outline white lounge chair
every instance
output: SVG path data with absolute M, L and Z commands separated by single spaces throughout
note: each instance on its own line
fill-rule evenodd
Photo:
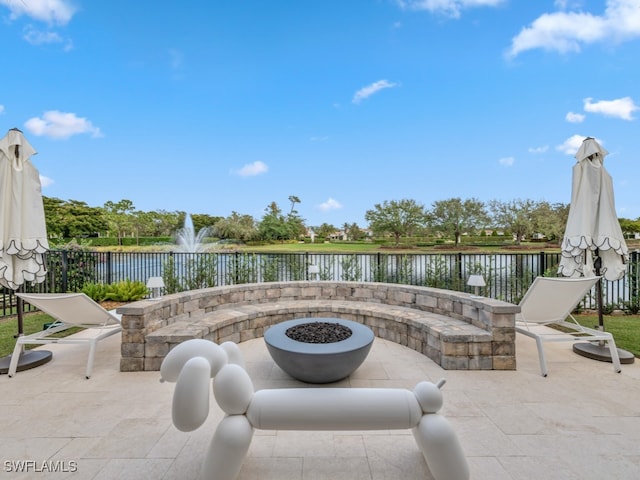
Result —
M 72 344 L 86 344 L 90 346 L 88 361 L 86 369 L 86 379 L 90 378 L 92 371 L 97 343 L 101 340 L 121 331 L 120 315 L 112 311 L 108 311 L 83 293 L 65 293 L 39 294 L 17 293 L 16 295 L 54 318 L 56 322 L 52 323 L 47 329 L 34 334 L 18 337 L 12 356 L 8 372 L 9 377 L 15 375 L 18 364 L 19 357 L 26 344 L 47 344 L 51 343 Z M 95 333 L 75 335 L 61 338 L 53 337 L 54 334 L 74 327 L 82 327 Z
M 579 278 L 557 278 L 537 277 L 532 284 L 520 302 L 521 312 L 516 315 L 516 331 L 535 339 L 537 344 L 541 372 L 543 376 L 547 377 L 547 370 L 543 342 L 548 341 L 590 341 L 601 341 L 606 342 L 610 350 L 614 369 L 618 374 L 621 370 L 619 356 L 613 337 L 610 333 L 585 327 L 579 324 L 571 314 L 573 310 L 601 277 Z M 563 326 L 571 331 L 566 333 L 545 327 L 553 324 Z

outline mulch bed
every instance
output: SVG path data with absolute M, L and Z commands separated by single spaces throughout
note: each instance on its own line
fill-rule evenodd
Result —
M 127 304 L 131 302 L 122 302 L 108 301 L 104 301 L 99 304 L 106 310 L 112 310 L 117 308 L 120 306 Z

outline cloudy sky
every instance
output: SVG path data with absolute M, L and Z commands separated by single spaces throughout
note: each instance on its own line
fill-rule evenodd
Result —
M 227 216 L 233 211 L 259 218 L 273 200 L 288 212 L 290 194 L 300 197 L 299 212 L 310 225 L 356 223 L 365 226 L 364 212 L 385 200 L 413 199 L 429 207 L 435 201 L 456 197 L 507 201 L 515 199 L 570 203 L 572 157 L 585 136 L 594 136 L 610 153 L 604 163 L 614 179 L 618 216 L 635 219 L 640 216 L 639 120 L 640 101 L 640 0 L 440 0 L 176 1 L 0 0 L 0 34 L 5 70 L 0 91 L 0 137 L 10 128 L 19 127 L 39 153 L 31 159 L 41 173 L 44 195 L 101 206 L 108 201 L 131 200 L 138 210 L 164 210 Z

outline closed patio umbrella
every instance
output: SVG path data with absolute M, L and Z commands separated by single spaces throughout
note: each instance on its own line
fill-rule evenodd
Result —
M 44 281 L 46 273 L 44 262 L 44 254 L 49 248 L 46 232 L 46 226 L 39 174 L 30 159 L 36 152 L 19 129 L 10 129 L 4 138 L 0 139 L 0 285 L 11 290 L 18 290 L 25 282 L 38 283 Z M 28 351 L 21 354 L 18 370 L 22 370 L 45 363 L 51 358 L 51 353 L 46 351 Z M 18 299 L 17 311 L 18 315 L 18 335 L 23 335 L 22 302 Z M 6 357 L 0 360 L 0 373 L 7 373 L 10 358 Z
M 604 167 L 604 159 L 608 153 L 593 137 L 586 137 L 575 156 L 577 163 L 573 166 L 571 204 L 561 250 L 561 258 L 558 271 L 561 275 L 572 277 L 590 277 L 598 275 L 609 281 L 616 281 L 624 276 L 629 257 L 628 250 L 616 213 L 612 178 Z M 591 358 L 611 361 L 606 348 L 598 349 L 596 345 L 588 344 L 574 344 L 574 350 Z M 596 284 L 599 325 L 600 329 L 604 329 L 602 310 L 602 280 Z M 628 355 L 621 355 L 621 361 L 626 359 L 629 364 Z

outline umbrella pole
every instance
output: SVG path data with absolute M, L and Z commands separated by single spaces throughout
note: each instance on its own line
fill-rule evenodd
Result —
M 600 278 L 596 285 L 597 304 L 598 316 L 598 330 L 604 331 L 603 307 L 602 279 Z M 600 275 L 597 272 L 596 275 Z
M 24 311 L 24 305 L 23 300 L 21 297 L 17 297 L 17 301 L 16 305 L 17 311 L 18 335 L 18 336 L 22 336 L 24 333 L 24 329 L 23 318 L 24 314 L 23 309 Z
M 596 285 L 597 306 L 598 314 L 598 324 L 599 330 L 604 331 L 603 306 L 602 278 L 600 278 Z M 595 258 L 594 263 L 595 275 L 600 277 L 601 275 L 602 260 L 599 254 L 599 249 L 595 249 Z M 602 345 L 605 342 L 601 342 Z

